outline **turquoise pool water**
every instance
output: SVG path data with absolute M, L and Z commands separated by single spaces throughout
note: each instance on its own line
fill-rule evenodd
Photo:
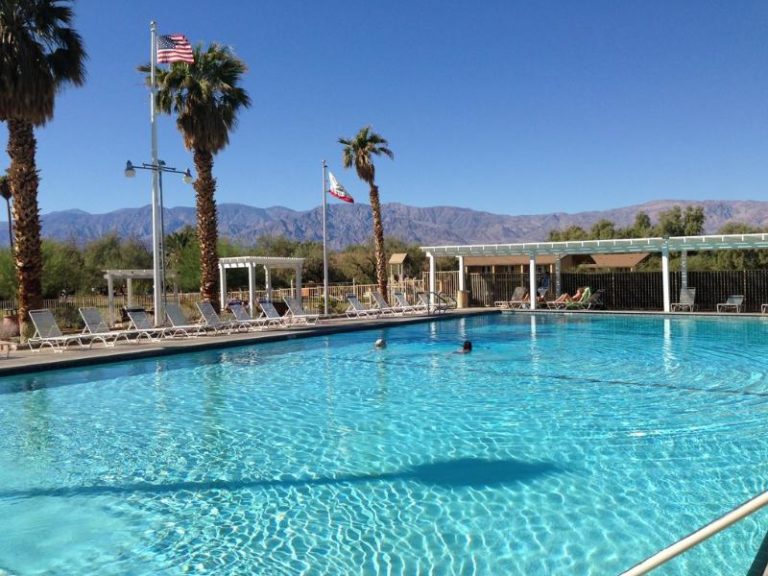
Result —
M 768 321 L 750 320 L 572 315 L 495 315 L 298 340 L 0 380 L 0 574 L 26 575 L 285 574 L 386 574 L 483 575 L 616 574 L 768 487 Z M 658 574 L 745 574 L 768 528 L 768 512 L 761 512 L 659 570 Z M 466 337 L 475 343 L 471 355 L 452 354 Z M 383 335 L 389 347 L 375 352 L 372 342 Z

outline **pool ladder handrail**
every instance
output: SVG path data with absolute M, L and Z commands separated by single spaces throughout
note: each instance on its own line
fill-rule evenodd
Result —
M 762 508 L 768 504 L 768 490 L 745 502 L 724 515 L 644 560 L 621 574 L 620 576 L 641 576 L 662 565 L 679 555 Z

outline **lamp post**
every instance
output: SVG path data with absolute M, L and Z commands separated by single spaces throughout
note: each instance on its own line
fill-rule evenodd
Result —
M 159 160 L 155 163 L 144 163 L 140 166 L 136 166 L 129 160 L 126 164 L 124 173 L 126 177 L 134 177 L 137 169 L 153 171 L 152 204 L 152 230 L 153 264 L 153 292 L 154 324 L 157 328 L 165 322 L 165 272 L 163 243 L 164 239 L 163 210 L 162 183 L 162 173 L 182 174 L 184 182 L 188 184 L 194 180 L 189 169 L 182 171 L 166 166 L 164 161 Z

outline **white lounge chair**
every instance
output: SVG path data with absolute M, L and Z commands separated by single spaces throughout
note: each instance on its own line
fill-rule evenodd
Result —
M 265 329 L 267 323 L 261 318 L 252 318 L 241 303 L 230 303 L 229 308 L 237 322 L 248 329 L 253 328 Z
M 725 303 L 717 303 L 716 309 L 718 313 L 732 311 L 740 314 L 742 305 L 743 305 L 744 297 L 743 295 L 729 295 Z
M 300 298 L 293 298 L 285 297 L 283 299 L 288 308 L 285 317 L 288 322 L 295 323 L 299 323 L 309 325 L 315 325 L 319 319 L 319 314 L 309 313 L 304 310 Z
M 170 325 L 165 328 L 165 335 L 172 337 L 195 337 L 206 333 L 203 325 L 190 322 L 185 315 L 180 305 L 176 303 L 166 303 L 165 307 L 167 320 Z
M 693 312 L 695 309 L 695 305 L 696 287 L 680 288 L 679 301 L 671 304 L 671 311 L 684 311 Z
M 351 293 L 346 295 L 346 299 L 350 305 L 345 312 L 346 316 L 350 318 L 375 317 L 379 315 L 380 311 L 376 308 L 367 308 L 361 303 L 355 294 Z
M 409 313 L 416 313 L 417 310 L 415 306 L 409 303 L 404 293 L 400 292 L 393 292 L 393 296 L 395 299 L 396 305 L 404 314 Z
M 29 314 L 35 330 L 33 335 L 28 341 L 33 350 L 36 343 L 38 346 L 37 351 L 42 350 L 43 346 L 50 346 L 54 352 L 63 352 L 71 344 L 76 344 L 81 348 L 90 348 L 90 341 L 86 344 L 83 340 L 81 334 L 73 335 L 64 335 L 58 326 L 52 312 L 47 309 L 42 309 L 38 310 L 31 310 Z
M 139 342 L 135 339 L 131 340 L 131 336 L 137 336 L 137 333 L 130 330 L 111 330 L 108 325 L 104 320 L 98 308 L 92 307 L 80 307 L 79 312 L 84 322 L 83 336 L 87 337 L 89 341 L 100 341 L 107 347 L 114 347 L 122 338 L 127 342 Z
M 246 330 L 249 328 L 236 321 L 232 321 L 222 320 L 209 301 L 196 302 L 196 305 L 202 316 L 204 328 L 211 330 L 215 333 L 222 331 L 226 331 L 230 333 L 234 331 Z
M 381 293 L 377 291 L 371 293 L 374 300 L 374 305 L 381 315 L 392 314 L 392 315 L 402 313 L 402 309 L 398 307 L 389 305 L 386 301 Z
M 431 293 L 422 292 L 417 295 L 420 304 L 425 307 L 428 313 L 444 313 L 450 308 L 449 303 L 444 300 L 438 293 Z M 430 299 L 430 293 L 433 296 Z
M 272 303 L 272 302 L 264 300 L 266 301 L 259 301 L 259 307 L 261 308 L 262 312 L 259 318 L 262 319 L 267 327 L 272 326 L 287 327 L 287 323 L 285 318 L 279 314 L 279 313 Z
M 137 333 L 137 341 L 142 337 L 146 338 L 150 341 L 158 341 L 164 334 L 166 330 L 162 327 L 155 327 L 146 311 L 140 308 L 130 308 L 126 310 L 129 319 L 129 328 Z

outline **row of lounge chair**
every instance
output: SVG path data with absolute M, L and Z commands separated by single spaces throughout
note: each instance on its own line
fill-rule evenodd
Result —
M 605 306 L 603 301 L 605 290 L 599 289 L 593 292 L 589 286 L 579 290 L 575 299 L 565 294 L 554 300 L 545 300 L 540 296 L 538 302 L 551 310 L 560 310 L 567 309 L 571 310 L 592 309 L 601 308 Z M 514 290 L 510 300 L 498 301 L 494 302 L 496 307 L 512 309 L 525 309 L 530 307 L 530 300 L 528 294 L 528 290 L 522 286 L 518 286 Z
M 81 334 L 64 334 L 57 324 L 52 312 L 46 309 L 29 311 L 35 331 L 28 343 L 39 351 L 46 346 L 57 352 L 62 352 L 73 344 L 81 348 L 89 347 L 94 343 L 100 343 L 107 347 L 112 347 L 121 342 L 139 343 L 145 340 L 151 342 L 166 338 L 190 337 L 211 334 L 242 332 L 254 329 L 264 329 L 272 327 L 288 327 L 296 325 L 314 325 L 319 319 L 319 315 L 305 312 L 299 298 L 284 298 L 288 310 L 284 316 L 279 313 L 272 302 L 260 301 L 261 315 L 252 318 L 243 305 L 238 303 L 231 304 L 232 319 L 222 319 L 209 301 L 196 303 L 201 317 L 199 322 L 192 322 L 185 315 L 180 305 L 166 302 L 166 325 L 155 328 L 151 316 L 142 308 L 132 308 L 126 310 L 129 321 L 127 329 L 115 330 L 111 329 L 97 308 L 85 307 L 78 309 L 85 325 Z
M 451 306 L 441 295 L 434 293 L 430 302 L 430 294 L 422 292 L 417 294 L 415 303 L 410 303 L 403 292 L 393 292 L 395 303 L 390 306 L 380 292 L 372 292 L 373 305 L 369 307 L 364 306 L 355 294 L 346 294 L 348 305 L 345 313 L 348 318 L 362 318 L 425 313 L 443 313 Z
M 694 312 L 696 308 L 695 298 L 696 296 L 696 287 L 681 288 L 678 302 L 671 303 L 671 312 L 682 311 Z M 740 313 L 742 310 L 744 299 L 744 295 L 729 295 L 725 302 L 715 304 L 717 313 L 731 312 Z M 761 305 L 761 313 L 768 311 L 768 304 Z

